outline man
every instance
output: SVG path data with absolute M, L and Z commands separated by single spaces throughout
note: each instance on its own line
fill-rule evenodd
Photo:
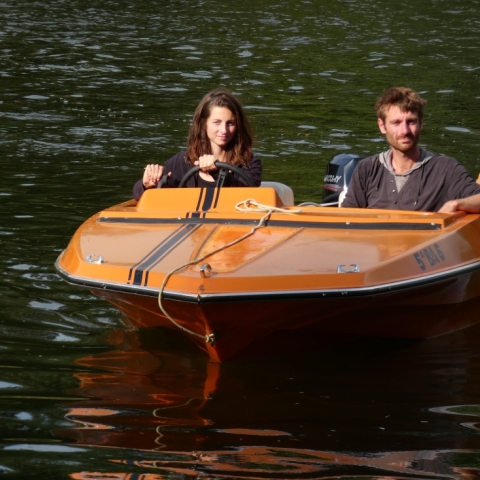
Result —
M 426 103 L 417 93 L 410 89 L 401 87 L 393 87 L 385 91 L 375 104 L 380 132 L 385 135 L 390 146 L 389 150 L 360 161 L 353 174 L 342 207 L 373 208 L 427 211 L 436 211 L 446 213 L 461 211 L 480 213 L 480 186 L 473 179 L 464 167 L 452 158 L 442 155 L 436 155 L 418 147 L 420 133 L 423 127 L 423 110 Z

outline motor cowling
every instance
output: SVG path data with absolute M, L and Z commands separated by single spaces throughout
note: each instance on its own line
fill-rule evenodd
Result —
M 333 157 L 327 165 L 326 172 L 324 177 L 323 194 L 322 204 L 326 204 L 330 203 L 334 204 L 339 202 L 339 198 L 342 192 L 346 190 L 351 179 L 354 170 L 360 161 L 366 157 L 353 153 L 343 153 Z

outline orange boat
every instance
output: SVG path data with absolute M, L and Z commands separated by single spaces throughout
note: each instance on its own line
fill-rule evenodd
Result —
M 448 333 L 480 321 L 480 215 L 460 212 L 454 214 L 334 208 L 292 204 L 291 200 L 282 201 L 276 184 L 259 188 L 188 188 L 147 190 L 138 202 L 131 200 L 99 212 L 82 225 L 57 260 L 56 269 L 70 283 L 85 286 L 117 307 L 138 327 L 166 326 L 183 332 L 216 361 L 248 357 L 300 347 L 306 341 L 313 347 L 359 337 L 384 337 L 402 339 L 423 339 Z

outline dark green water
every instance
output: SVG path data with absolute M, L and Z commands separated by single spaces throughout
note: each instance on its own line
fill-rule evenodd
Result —
M 223 2 L 182 0 L 133 2 L 43 1 L 10 0 L 0 3 L 0 138 L 2 173 L 0 180 L 0 471 L 7 478 L 74 478 L 123 479 L 391 477 L 400 478 L 473 478 L 480 467 L 480 328 L 473 328 L 450 336 L 416 344 L 369 344 L 358 350 L 339 350 L 216 367 L 190 349 L 182 338 L 160 331 L 131 331 L 117 311 L 88 292 L 62 282 L 52 264 L 82 221 L 101 208 L 126 200 L 145 163 L 165 160 L 184 146 L 190 118 L 199 99 L 211 89 L 223 85 L 236 93 L 247 109 L 257 136 L 256 152 L 264 161 L 265 179 L 285 182 L 294 188 L 297 201 L 320 201 L 325 165 L 334 154 L 349 151 L 368 154 L 384 148 L 372 107 L 379 92 L 390 85 L 407 85 L 423 93 L 428 102 L 422 143 L 431 150 L 455 156 L 475 175 L 480 171 L 479 142 L 480 4 L 476 1 L 301 1 Z

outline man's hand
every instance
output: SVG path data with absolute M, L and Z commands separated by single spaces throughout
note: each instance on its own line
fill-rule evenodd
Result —
M 459 201 L 453 200 L 445 203 L 438 212 L 441 213 L 452 213 L 461 209 L 458 208 Z
M 464 211 L 470 213 L 480 213 L 480 193 L 472 196 L 461 199 L 456 200 L 452 200 L 445 203 L 439 211 L 439 213 L 452 213 L 458 211 Z

